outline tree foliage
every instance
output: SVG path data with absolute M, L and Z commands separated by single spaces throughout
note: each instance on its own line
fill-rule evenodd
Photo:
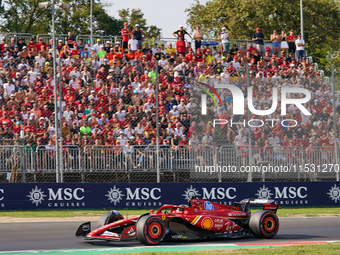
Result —
M 152 25 L 148 26 L 147 23 L 146 19 L 144 17 L 144 13 L 142 13 L 141 9 L 133 9 L 132 8 L 131 13 L 129 8 L 125 9 L 122 9 L 118 11 L 121 21 L 126 22 L 128 22 L 130 29 L 134 29 L 134 25 L 139 24 L 139 27 L 146 33 L 146 37 L 152 38 L 153 37 L 160 37 L 161 35 L 161 29 L 154 25 Z
M 38 8 L 38 4 L 42 0 L 27 0 L 23 1 L 19 0 L 5 0 L 2 6 L 0 3 L 0 32 L 43 34 L 52 32 L 52 13 L 51 8 L 45 10 L 41 10 Z M 55 13 L 55 25 L 57 34 L 65 34 L 69 31 L 71 31 L 75 34 L 90 34 L 90 1 L 80 0 L 64 0 L 63 2 L 70 4 L 70 8 L 68 11 L 56 10 Z M 108 15 L 105 9 L 106 6 L 99 1 L 93 1 L 93 33 L 101 35 L 118 35 L 121 27 L 122 27 L 122 22 Z
M 196 25 L 200 25 L 202 31 L 207 36 L 213 36 L 215 39 L 220 31 L 221 27 L 225 26 L 230 34 L 230 38 L 245 39 L 250 39 L 256 28 L 261 27 L 267 41 L 275 28 L 279 33 L 282 28 L 287 31 L 294 30 L 295 34 L 300 33 L 300 8 L 299 1 L 293 0 L 241 0 L 210 0 L 206 4 L 202 4 L 197 0 L 185 11 L 189 14 L 187 22 L 193 30 Z M 333 48 L 338 46 L 338 36 L 340 32 L 340 6 L 339 1 L 329 0 L 303 0 L 305 40 L 307 44 L 307 49 L 309 54 L 313 54 L 316 50 L 321 48 L 326 44 Z

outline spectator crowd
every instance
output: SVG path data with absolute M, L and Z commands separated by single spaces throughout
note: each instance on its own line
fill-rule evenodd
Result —
M 181 27 L 173 34 L 177 39 L 176 43 L 155 42 L 152 46 L 144 42 L 145 34 L 136 23 L 135 29 L 131 31 L 126 22 L 121 31 L 122 40 L 114 43 L 97 39 L 95 45 L 90 41 L 76 40 L 71 31 L 65 40 L 59 40 L 54 47 L 52 39 L 46 42 L 41 38 L 36 42 L 33 37 L 29 42 L 21 38 L 2 41 L 0 45 L 0 136 L 4 145 L 17 144 L 20 137 L 20 133 L 24 132 L 25 144 L 37 146 L 53 146 L 55 142 L 55 117 L 62 121 L 61 133 L 63 144 L 84 147 L 88 145 L 117 145 L 130 147 L 132 145 L 154 145 L 156 141 L 156 90 L 159 89 L 159 124 L 160 144 L 174 149 L 181 146 L 216 145 L 246 146 L 249 134 L 253 142 L 260 147 L 267 146 L 324 146 L 334 144 L 333 133 L 334 120 L 331 88 L 313 68 L 312 64 L 304 56 L 304 42 L 299 36 L 298 42 L 292 30 L 288 36 L 283 30 L 279 36 L 276 31 L 270 37 L 273 47 L 264 47 L 264 36 L 258 28 L 252 37 L 252 41 L 235 44 L 229 43 L 229 36 L 224 26 L 218 38 L 219 45 L 213 46 L 202 43 L 203 37 L 198 26 L 192 37 Z M 284 87 L 301 87 L 311 90 L 312 98 L 305 106 L 311 112 L 312 116 L 303 115 L 293 107 L 289 107 L 286 119 L 295 119 L 298 123 L 297 127 L 287 128 L 279 121 L 273 126 L 267 123 L 263 126 L 249 130 L 241 125 L 219 125 L 215 127 L 201 113 L 198 85 L 197 81 L 213 85 L 220 82 L 234 84 L 239 87 L 246 93 L 247 65 L 251 68 L 249 74 L 253 92 L 254 107 L 258 109 L 269 109 L 272 104 L 272 87 Z M 245 117 L 232 115 L 233 97 L 228 90 L 219 90 L 222 104 L 208 101 L 208 116 L 241 122 Z M 57 99 L 62 101 L 63 109 L 57 110 L 54 105 L 54 84 L 63 93 Z M 281 119 L 279 106 L 275 113 L 262 118 Z M 194 48 L 186 41 L 189 36 L 194 40 Z M 57 73 L 57 80 L 52 79 L 54 67 Z M 56 66 L 54 66 L 53 52 L 56 48 Z M 156 78 L 156 64 L 160 73 Z M 261 119 L 261 116 L 252 116 L 252 119 Z

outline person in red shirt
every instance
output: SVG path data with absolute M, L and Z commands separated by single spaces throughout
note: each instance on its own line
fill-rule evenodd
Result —
M 38 52 L 36 43 L 34 42 L 34 38 L 31 38 L 31 39 L 27 47 L 28 47 L 28 51 L 32 52 L 32 55 L 35 56 L 37 55 L 37 51 Z
M 186 136 L 187 135 L 183 135 L 182 138 L 181 142 L 180 140 L 180 144 L 181 146 L 185 146 L 189 145 L 189 141 Z
M 8 125 L 9 126 L 13 125 L 12 124 L 12 122 L 8 115 L 8 112 L 7 111 L 3 111 L 2 117 L 0 118 L 0 122 L 2 126 L 5 121 Z
M 43 110 L 41 112 L 41 117 L 48 118 L 49 120 L 52 116 L 52 112 L 53 111 L 49 110 L 48 105 L 44 105 Z
M 135 57 L 135 53 L 130 50 L 129 50 L 127 54 L 126 53 L 126 57 L 129 59 L 127 60 L 133 60 Z
M 192 48 L 189 48 L 189 52 L 190 53 L 186 54 L 185 59 L 189 62 L 191 62 L 192 61 L 194 56 Z
M 44 127 L 44 123 L 43 122 L 39 122 L 39 125 L 35 132 L 38 138 L 39 136 L 39 138 L 42 137 L 45 131 Z
M 251 57 L 253 57 L 255 52 L 257 51 L 257 48 L 252 46 L 254 45 L 252 43 L 251 45 L 250 43 L 249 48 L 247 51 L 250 53 Z
M 36 46 L 38 51 L 41 51 L 41 47 L 44 46 L 45 48 L 46 49 L 47 49 L 47 45 L 43 40 L 42 38 L 39 38 L 39 42 Z
M 183 36 L 179 36 L 178 38 L 179 38 L 177 42 L 176 41 L 176 46 L 177 52 L 178 54 L 182 54 L 185 55 L 185 42 L 183 38 Z
M 308 138 L 307 140 L 307 135 L 303 135 L 301 140 L 300 141 L 300 146 L 305 150 L 310 144 Z
M 196 51 L 195 58 L 196 56 L 196 61 L 199 62 L 203 62 L 203 55 L 200 48 L 199 47 Z
M 126 21 L 124 24 L 124 28 L 121 29 L 122 40 L 123 44 L 123 49 L 127 49 L 128 47 L 128 42 L 130 38 L 131 32 L 129 28 L 128 29 L 128 24 Z
M 71 50 L 71 55 L 72 55 L 74 59 L 78 59 L 80 55 L 80 49 L 79 51 L 78 46 L 75 42 L 73 45 L 74 48 Z

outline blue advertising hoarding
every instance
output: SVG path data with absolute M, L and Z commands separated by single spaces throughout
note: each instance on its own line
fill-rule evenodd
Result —
M 224 204 L 230 205 L 245 198 L 254 198 L 273 199 L 278 204 L 283 207 L 312 206 L 340 206 L 340 182 L 254 182 L 250 183 L 17 183 L 13 184 L 5 183 L 0 184 L 0 210 L 51 209 L 70 209 L 105 208 L 109 209 L 118 208 L 127 208 L 131 209 L 142 208 L 157 208 L 164 204 L 187 204 L 189 198 L 195 195 L 203 199 Z

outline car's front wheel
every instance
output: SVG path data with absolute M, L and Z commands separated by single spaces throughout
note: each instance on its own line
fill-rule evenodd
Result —
M 136 225 L 136 235 L 138 240 L 142 243 L 148 245 L 155 245 L 161 242 L 166 234 L 166 230 L 164 222 L 161 218 L 155 215 L 145 215 L 139 219 Z

